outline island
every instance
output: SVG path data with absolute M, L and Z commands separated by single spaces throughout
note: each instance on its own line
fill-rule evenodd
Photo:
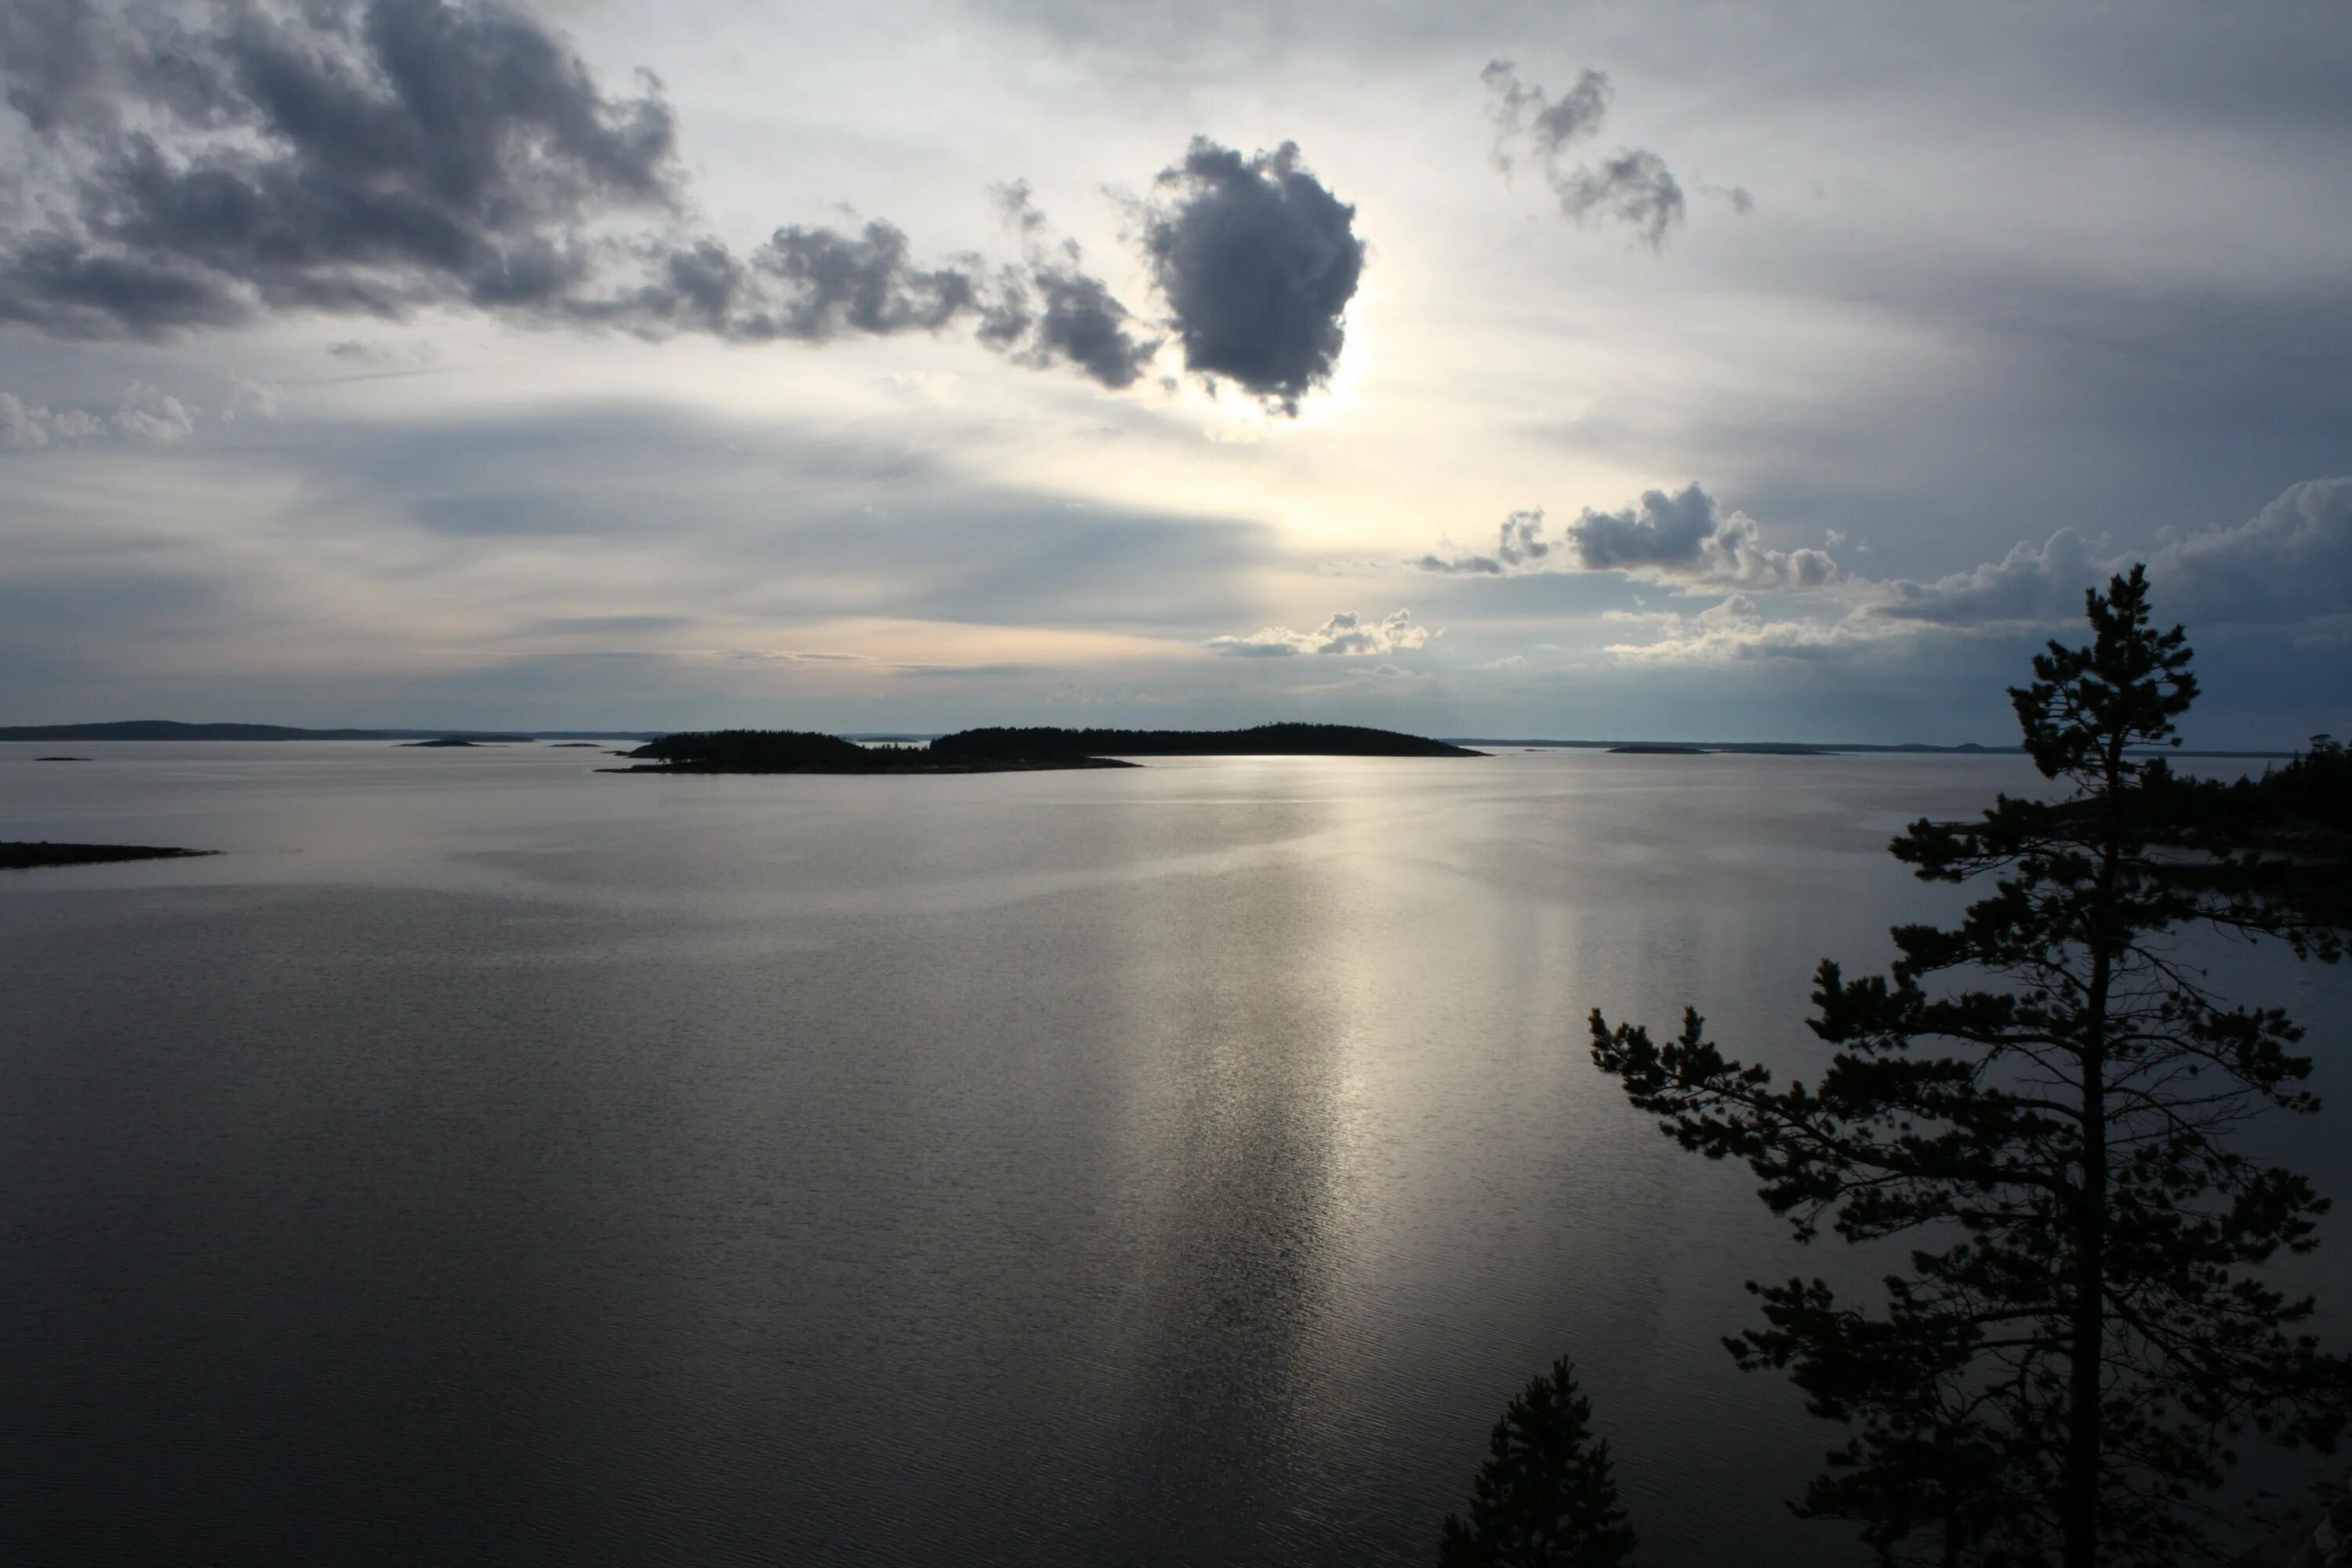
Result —
M 634 767 L 599 770 L 617 773 L 814 773 L 857 774 L 1024 771 L 1133 765 L 1106 759 L 1067 754 L 1051 756 L 941 755 L 933 748 L 887 745 L 866 746 L 832 735 L 806 731 L 732 730 L 669 735 L 624 754 L 638 761 Z
M 542 740 L 593 742 L 625 740 L 640 742 L 655 738 L 660 731 L 603 730 L 521 732 L 483 732 L 446 729 L 306 729 L 278 725 L 238 723 L 192 723 L 174 721 L 144 720 L 29 726 L 0 726 L 0 742 L 112 742 L 194 741 L 216 742 L 402 741 L 445 738 L 492 742 L 515 742 Z
M 1134 766 L 1123 757 L 1140 755 L 1322 755 L 1371 757 L 1470 757 L 1486 754 L 1398 732 L 1345 725 L 1286 723 L 1228 731 L 1076 730 L 1054 728 L 975 729 L 940 737 L 928 744 L 866 744 L 818 732 L 734 730 L 668 735 L 625 753 L 637 766 L 602 770 L 615 773 L 942 773 Z
M 89 758 L 77 755 L 53 754 L 36 757 L 34 761 L 40 763 L 68 763 L 89 762 Z
M 1286 755 L 1433 758 L 1480 757 L 1488 754 L 1437 740 L 1367 727 L 1323 723 L 1283 722 L 1234 731 L 1155 731 L 1042 728 L 982 728 L 940 736 L 929 748 L 936 755 L 976 757 Z
M 421 748 L 467 748 L 478 746 L 494 746 L 531 742 L 534 737 L 520 734 L 483 734 L 479 735 L 451 735 L 430 739 L 398 742 L 404 747 Z
M 52 866 L 116 862 L 141 859 L 205 857 L 217 852 L 169 847 L 0 841 L 0 869 L 21 869 Z

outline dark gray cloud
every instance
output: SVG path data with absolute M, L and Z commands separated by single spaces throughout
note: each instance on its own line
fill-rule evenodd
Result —
M 1837 564 L 1823 550 L 1809 548 L 1783 551 L 1766 544 L 1756 521 L 1740 511 L 1722 512 L 1714 498 L 1695 482 L 1673 495 L 1654 489 L 1643 494 L 1637 507 L 1604 513 L 1587 508 L 1567 530 L 1568 543 L 1584 569 L 1693 579 L 1759 589 L 1820 587 L 1836 577 Z
M 1637 505 L 1609 513 L 1585 508 L 1559 541 L 1549 537 L 1542 509 L 1514 511 L 1503 522 L 1494 552 L 1429 553 L 1407 563 L 1415 570 L 1444 575 L 1499 577 L 1549 572 L 1567 563 L 1587 572 L 1614 571 L 1651 578 L 1766 590 L 1816 588 L 1833 581 L 1838 570 L 1835 561 L 1821 549 L 1780 550 L 1763 542 L 1759 524 L 1741 511 L 1724 513 L 1704 488 L 1694 482 L 1673 495 L 1656 489 L 1643 493 Z
M 1568 92 L 1554 100 L 1538 84 L 1522 79 L 1510 60 L 1496 59 L 1480 72 L 1491 96 L 1489 112 L 1497 129 L 1492 161 L 1507 175 L 1525 159 L 1532 163 L 1548 182 L 1564 214 L 1580 223 L 1597 217 L 1630 226 L 1652 249 L 1661 248 L 1670 230 L 1685 218 L 1686 204 L 1682 188 L 1659 153 L 1643 149 L 1623 149 L 1592 163 L 1573 162 L 1570 150 L 1597 135 L 1614 96 L 1606 73 L 1584 68 Z M 1744 215 L 1752 205 L 1752 198 L 1738 189 L 1733 206 Z
M 1160 348 L 1161 338 L 1139 338 L 1130 328 L 1135 318 L 1101 280 L 1084 272 L 1082 252 L 1075 240 L 1050 241 L 1051 225 L 1034 201 L 1026 181 L 1016 180 L 997 187 L 994 192 L 1007 222 L 1027 247 L 1026 265 L 1021 272 L 1007 268 L 992 314 L 981 330 L 984 340 L 1004 339 L 1014 343 L 1016 355 L 1034 364 L 1070 363 L 1107 387 L 1122 390 L 1139 379 Z
M 73 43 L 5 59 L 6 98 L 71 171 L 70 211 L 7 233 L 0 266 L 0 315 L 63 336 L 153 335 L 179 327 L 235 322 L 268 309 L 397 315 L 424 303 L 459 300 L 499 309 L 545 306 L 583 285 L 594 254 L 583 226 L 607 211 L 668 207 L 673 200 L 673 119 L 650 77 L 634 96 L 606 97 L 574 55 L 529 19 L 498 6 L 383 1 L 316 5 L 297 15 L 252 5 L 221 7 L 204 34 L 185 34 L 162 11 L 104 9 L 88 0 L 26 0 L 41 37 Z M 68 75 L 52 84 L 34 75 L 62 58 Z M 141 124 L 126 129 L 118 104 L 142 104 Z
M 1569 536 L 1581 563 L 1590 570 L 1648 567 L 1686 568 L 1699 565 L 1718 525 L 1716 503 L 1696 482 L 1672 495 L 1657 489 L 1643 493 L 1637 507 L 1603 514 L 1587 507 L 1570 527 Z
M 1355 211 L 1312 175 L 1294 143 L 1250 156 L 1197 137 L 1181 163 L 1161 173 L 1156 199 L 1147 215 L 1142 237 L 1156 281 L 1171 308 L 1171 324 L 1181 344 L 1187 368 L 1213 380 L 1229 380 L 1275 409 L 1295 416 L 1302 396 L 1328 381 L 1344 343 L 1343 312 L 1359 286 L 1367 247 L 1353 227 Z
M 52 183 L 0 224 L 0 317 L 61 338 L 155 337 L 290 311 L 399 318 L 433 304 L 660 336 L 690 331 L 754 343 L 969 328 L 982 342 L 1027 364 L 1066 364 L 1113 389 L 1132 384 L 1158 345 L 1129 331 L 1130 314 L 1070 247 L 992 269 L 974 256 L 919 265 L 899 228 L 877 220 L 854 232 L 787 225 L 742 257 L 709 237 L 679 236 L 682 184 L 673 116 L 654 77 L 641 72 L 629 93 L 607 94 L 565 42 L 499 0 L 325 0 L 222 6 L 194 33 L 160 9 L 76 0 L 12 0 L 0 19 L 0 86 L 40 149 Z

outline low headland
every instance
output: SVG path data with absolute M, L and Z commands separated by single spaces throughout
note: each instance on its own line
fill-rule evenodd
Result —
M 637 765 L 604 770 L 615 773 L 887 773 L 1004 772 L 1135 766 L 1123 758 L 1142 755 L 1320 755 L 1381 757 L 1468 757 L 1485 754 L 1417 736 L 1353 726 L 1315 724 L 1272 724 L 1244 731 L 1206 731 L 981 728 L 940 737 L 926 746 L 857 743 L 836 736 L 803 731 L 720 731 L 667 735 L 625 754 Z
M 218 852 L 170 847 L 0 841 L 0 869 L 22 869 L 53 866 L 102 863 L 156 858 L 195 858 Z

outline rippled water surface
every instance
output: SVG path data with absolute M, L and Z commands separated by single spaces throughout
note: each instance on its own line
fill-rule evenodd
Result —
M 0 1551 L 7 1563 L 1424 1563 L 1507 1392 L 1563 1352 L 1580 1362 L 1654 1564 L 1842 1563 L 1844 1536 L 1780 1509 L 1830 1436 L 1775 1380 L 1739 1377 L 1716 1342 L 1749 1317 L 1740 1280 L 1853 1263 L 1790 1254 L 1739 1172 L 1680 1153 L 1585 1058 L 1588 1008 L 1666 1024 L 1690 1001 L 1737 1051 L 1797 1062 L 1814 962 L 1883 963 L 1888 922 L 1956 909 L 1957 894 L 1912 884 L 1882 847 L 1909 817 L 1961 815 L 2032 777 L 2018 758 L 1500 755 L 1485 761 L 1160 760 L 1144 771 L 867 779 L 603 777 L 590 751 L 304 745 L 77 745 L 90 763 L 34 763 L 47 747 L 0 746 L 0 837 L 190 844 L 218 858 L 0 874 Z M 2264 983 L 2313 1023 L 2323 1090 L 2346 1094 L 2344 975 L 2273 968 Z M 2348 1162 L 2315 1129 L 2279 1142 L 2340 1194 Z

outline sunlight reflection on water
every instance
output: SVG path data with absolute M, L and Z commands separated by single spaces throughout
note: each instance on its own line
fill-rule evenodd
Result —
M 0 1467 L 16 1484 L 0 1529 L 9 1561 L 1424 1563 L 1506 1394 L 1563 1351 L 1581 1363 L 1653 1563 L 1838 1563 L 1843 1536 L 1789 1521 L 1778 1504 L 1829 1439 L 1778 1383 L 1738 1376 L 1716 1342 L 1747 1319 L 1743 1278 L 1859 1268 L 1832 1249 L 1791 1258 L 1738 1173 L 1683 1156 L 1631 1111 L 1584 1059 L 1587 1008 L 1664 1025 L 1696 1002 L 1728 1047 L 1772 1061 L 1805 1060 L 1804 999 L 1817 958 L 1883 963 L 1889 922 L 1949 911 L 1959 895 L 1910 882 L 1882 847 L 1909 816 L 1959 815 L 2032 779 L 2019 758 L 1503 756 L 1479 762 L 1159 759 L 1144 771 L 859 779 L 607 777 L 583 752 L 184 745 L 90 747 L 91 765 L 43 771 L 0 746 L 0 827 L 8 837 L 164 841 L 230 850 L 217 858 L 14 873 L 0 880 L 0 1172 L 13 1211 L 0 1239 Z M 2323 1061 L 2342 1043 L 2344 977 L 2265 970 L 2305 1012 Z M 2301 1129 L 2280 1143 L 2340 1193 L 2346 1157 Z

